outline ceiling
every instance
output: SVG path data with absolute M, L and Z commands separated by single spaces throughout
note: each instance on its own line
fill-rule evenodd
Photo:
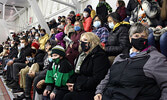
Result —
M 18 11 L 19 11 L 25 7 L 28 7 L 29 5 L 28 1 L 26 0 L 0 0 L 0 8 L 1 12 L 0 17 L 1 19 L 3 15 L 2 12 L 3 14 L 3 3 L 6 2 L 5 11 L 5 19 L 11 18 L 11 16 L 13 16 L 16 12 L 14 8 L 13 7 L 14 5 L 17 10 Z M 14 21 L 17 16 L 18 18 L 18 15 L 14 17 L 9 21 Z

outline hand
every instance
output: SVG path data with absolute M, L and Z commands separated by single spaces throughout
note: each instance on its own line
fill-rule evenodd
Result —
M 70 48 L 72 48 L 73 44 L 70 44 Z
M 38 89 L 41 89 L 43 84 L 45 83 L 45 80 L 41 80 L 36 84 L 38 85 L 36 85 Z
M 97 94 L 94 96 L 94 100 L 102 100 L 102 95 L 101 94 Z
M 27 74 L 31 77 L 34 77 L 35 76 L 35 72 L 31 72 Z
M 9 60 L 11 61 L 8 61 L 7 66 L 11 66 L 13 64 L 13 60 Z
M 159 29 L 162 29 L 162 26 L 159 25 L 155 28 Z
M 72 92 L 73 91 L 73 87 L 75 85 L 72 83 L 67 83 L 66 85 L 68 86 L 68 90 Z
M 43 96 L 47 96 L 50 92 L 51 91 L 45 90 L 44 89 Z
M 50 100 L 54 100 L 56 95 L 56 94 L 52 92 L 50 95 Z
M 17 59 L 15 58 L 14 56 L 13 60 Z
M 25 64 L 28 64 L 29 62 L 30 61 L 25 61 Z

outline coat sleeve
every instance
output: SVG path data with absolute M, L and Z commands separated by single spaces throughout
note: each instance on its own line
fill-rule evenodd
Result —
M 96 90 L 95 94 L 103 94 L 103 92 L 107 85 L 109 81 L 109 78 L 110 70 L 109 68 L 107 75 L 105 77 L 100 83 L 97 87 Z
M 87 21 L 83 23 L 85 23 L 84 25 L 84 29 L 86 32 L 90 32 L 89 31 L 91 27 L 92 19 L 93 18 L 89 17 L 85 20 Z
M 142 4 L 141 5 L 147 16 L 151 18 L 155 18 L 159 11 L 159 7 L 157 3 L 155 2 L 152 3 L 154 4 L 149 3 L 147 0 L 143 0 Z
M 102 31 L 101 40 L 102 43 L 107 43 L 109 34 L 109 32 L 105 27 Z
M 153 57 L 150 62 L 147 62 L 144 68 L 145 68 L 144 73 L 145 71 L 145 75 L 151 78 L 155 79 L 159 86 L 161 90 L 161 98 L 158 100 L 167 100 L 167 62 L 166 57 L 159 53 L 158 52 L 158 56 L 157 54 L 158 50 L 156 53 L 155 51 L 153 55 L 157 55 Z

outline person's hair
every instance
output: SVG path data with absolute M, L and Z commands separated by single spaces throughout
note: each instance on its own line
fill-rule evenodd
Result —
M 36 34 L 35 32 L 35 36 L 37 33 L 39 36 L 41 35 L 37 32 Z
M 107 17 L 112 17 L 113 21 L 117 23 L 121 22 L 121 16 L 116 12 L 114 12 L 110 14 L 106 17 L 109 18 Z
M 95 34 L 91 32 L 86 32 L 82 34 L 81 35 L 80 40 L 84 35 L 90 43 L 90 53 L 97 45 L 101 46 L 100 40 L 98 36 Z M 79 48 L 80 53 L 82 50 L 80 45 Z
M 45 34 L 46 32 L 46 30 L 44 29 L 40 29 L 40 33 L 42 30 Z
M 82 31 L 84 31 L 84 27 L 82 21 L 77 21 L 76 20 L 74 24 L 77 22 L 80 24 L 81 30 Z
M 92 21 L 92 25 L 93 27 L 93 23 L 96 17 L 98 17 L 99 18 L 101 22 L 101 26 L 103 27 L 104 25 L 104 21 L 101 15 L 95 15 Z
M 161 12 L 160 16 L 161 14 L 161 19 L 163 20 L 167 19 L 167 0 L 163 0 Z
M 26 40 L 24 41 L 28 43 L 28 38 L 26 36 L 22 36 L 24 37 L 20 38 L 20 40 Z
M 58 33 L 57 32 L 56 28 L 53 28 L 51 30 L 53 29 L 54 33 Z
M 149 33 L 149 29 L 142 24 L 140 23 L 135 23 L 134 26 L 133 24 L 129 30 L 129 37 L 133 37 L 131 36 L 136 33 L 140 33 L 145 32 L 147 35 L 148 37 Z
M 122 0 L 118 0 L 119 7 L 125 7 L 125 2 Z

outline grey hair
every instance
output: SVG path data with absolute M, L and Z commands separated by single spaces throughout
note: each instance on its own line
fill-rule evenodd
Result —
M 147 35 L 148 37 L 149 33 L 149 29 L 147 27 L 140 23 L 135 23 L 134 26 L 133 24 L 129 30 L 129 37 L 133 37 L 131 36 L 136 33 L 140 33 L 145 32 Z

